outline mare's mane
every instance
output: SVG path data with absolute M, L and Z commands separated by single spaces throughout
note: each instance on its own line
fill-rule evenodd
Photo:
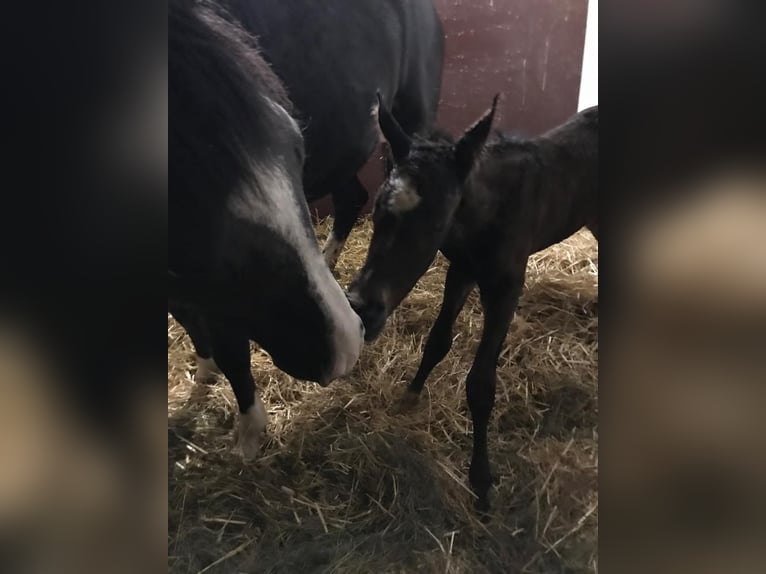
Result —
M 244 180 L 256 185 L 254 174 L 255 166 L 270 163 L 270 144 L 284 129 L 285 118 L 273 104 L 279 104 L 290 114 L 292 108 L 283 85 L 259 53 L 255 39 L 222 13 L 222 7 L 197 0 L 171 0 L 168 26 L 169 106 L 174 116 L 169 128 L 170 188 L 184 194 L 192 194 L 205 201 L 223 197 Z

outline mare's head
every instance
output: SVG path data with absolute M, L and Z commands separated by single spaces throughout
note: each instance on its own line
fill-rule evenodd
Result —
M 169 88 L 173 116 L 169 131 L 169 266 L 171 278 L 171 296 L 198 305 L 211 319 L 259 343 L 271 355 L 276 365 L 294 377 L 325 383 L 347 373 L 357 361 L 363 342 L 363 326 L 321 257 L 304 197 L 301 179 L 304 156 L 303 139 L 282 86 L 258 52 L 253 39 L 229 19 L 193 0 L 171 0 L 169 18 Z
M 349 299 L 364 323 L 367 340 L 375 339 L 382 330 L 388 317 L 411 290 L 433 261 L 449 230 L 453 216 L 460 203 L 464 184 L 489 135 L 497 103 L 497 95 L 490 109 L 454 143 L 449 136 L 439 133 L 411 138 L 405 134 L 393 116 L 384 106 L 379 96 L 374 113 L 390 150 L 388 174 L 377 195 L 373 208 L 373 235 L 365 263 L 350 286 Z

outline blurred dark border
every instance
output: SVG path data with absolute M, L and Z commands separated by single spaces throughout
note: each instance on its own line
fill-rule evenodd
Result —
M 763 3 L 717 0 L 650 2 L 617 0 L 602 3 L 600 27 L 601 186 L 600 299 L 600 528 L 600 569 L 605 572 L 766 572 L 766 553 L 759 541 L 766 532 L 765 420 L 742 406 L 762 403 L 765 366 L 762 354 L 752 353 L 753 345 L 766 345 L 765 330 L 752 327 L 766 315 L 760 305 L 735 310 L 737 296 L 707 294 L 724 272 L 718 259 L 707 260 L 704 251 L 678 264 L 708 269 L 698 283 L 679 295 L 658 289 L 664 308 L 644 290 L 644 285 L 661 284 L 651 264 L 637 276 L 635 255 L 642 247 L 631 232 L 661 224 L 671 207 L 678 223 L 709 199 L 706 186 L 722 173 L 756 175 L 755 189 L 766 193 L 766 36 L 763 32 Z M 719 227 L 716 217 L 698 230 L 700 246 L 726 245 L 731 233 Z M 763 243 L 743 243 L 731 252 L 731 259 L 763 251 Z M 672 245 L 654 246 L 657 259 Z M 721 420 L 724 412 L 730 416 L 727 427 Z M 742 449 L 752 441 L 761 448 Z M 717 195 L 728 195 L 724 184 Z
M 120 429 L 124 407 L 143 382 L 156 384 L 158 407 L 166 365 L 167 180 L 155 166 L 147 168 L 114 139 L 134 110 L 131 103 L 166 43 L 167 16 L 165 2 L 65 2 L 4 4 L 1 28 L 4 86 L 0 93 L 3 114 L 2 199 L 0 206 L 0 246 L 2 250 L 0 320 L 35 334 L 59 368 L 59 386 L 93 428 L 124 442 Z M 766 93 L 762 4 L 725 1 L 671 2 L 614 0 L 601 6 L 602 210 L 600 257 L 602 369 L 600 406 L 602 443 L 600 537 L 603 572 L 641 571 L 636 556 L 648 557 L 659 545 L 706 549 L 729 533 L 748 505 L 752 511 L 765 508 L 756 491 L 742 506 L 728 507 L 715 498 L 732 494 L 714 489 L 727 478 L 712 479 L 705 465 L 691 469 L 688 475 L 662 492 L 638 491 L 635 499 L 622 499 L 611 481 L 628 445 L 619 443 L 617 423 L 623 410 L 619 373 L 621 355 L 615 343 L 625 309 L 623 270 L 629 265 L 623 232 L 636 216 L 662 205 L 683 184 L 726 165 L 763 167 Z M 656 566 L 652 571 L 702 571 L 677 561 L 674 568 Z M 766 531 L 762 518 L 748 523 L 748 532 L 756 536 Z M 660 502 L 665 512 L 646 513 L 647 501 Z M 683 505 L 674 505 L 683 492 L 690 495 Z M 4 543 L 2 549 L 23 547 Z
M 634 0 L 614 0 L 602 6 L 600 27 L 602 44 L 600 66 L 603 71 L 600 92 L 603 121 L 603 170 L 607 177 L 605 198 L 610 200 L 614 186 L 626 200 L 655 200 L 655 195 L 647 196 L 647 189 L 662 189 L 664 184 L 679 182 L 727 164 L 762 164 L 766 148 L 765 73 L 766 37 L 762 29 L 764 3 L 721 0 L 682 0 L 638 2 Z
M 148 145 L 167 148 L 167 134 L 130 134 L 137 139 L 127 144 L 124 136 L 139 119 L 151 97 L 146 95 L 156 63 L 166 63 L 167 8 L 165 2 L 20 2 L 3 6 L 4 85 L 3 168 L 4 177 L 0 232 L 3 254 L 1 318 L 22 322 L 39 336 L 61 367 L 61 381 L 101 425 L 117 420 L 124 392 L 131 392 L 126 381 L 139 372 L 163 373 L 167 242 L 167 178 L 146 150 Z
M 164 456 L 158 469 L 156 453 L 166 450 L 161 401 L 166 370 L 167 146 L 167 28 L 167 3 L 144 0 L 65 2 L 13 2 L 4 4 L 0 27 L 3 86 L 0 95 L 3 117 L 1 162 L 3 178 L 0 207 L 0 330 L 5 338 L 14 337 L 28 351 L 9 372 L 40 372 L 44 380 L 1 381 L 21 397 L 27 392 L 39 402 L 23 416 L 30 424 L 0 429 L 7 442 L 16 442 L 15 459 L 4 458 L 0 472 L 4 487 L 15 484 L 19 491 L 12 506 L 7 492 L 0 519 L 0 570 L 11 573 L 36 571 L 81 572 L 149 571 L 165 567 L 163 538 L 156 514 L 165 515 Z M 42 475 L 14 484 L 14 473 L 37 466 Z M 46 428 L 51 441 L 35 441 L 31 428 Z M 1 399 L 14 405 L 15 395 Z

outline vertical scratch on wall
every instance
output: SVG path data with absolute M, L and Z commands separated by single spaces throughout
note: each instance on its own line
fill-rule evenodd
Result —
M 525 104 L 526 98 L 526 76 L 527 62 L 527 58 L 523 59 L 522 70 L 522 106 L 526 105 Z
M 547 73 L 549 53 L 550 43 L 550 39 L 548 35 L 545 41 L 545 46 L 543 64 L 542 90 L 544 92 L 546 87 L 547 79 Z

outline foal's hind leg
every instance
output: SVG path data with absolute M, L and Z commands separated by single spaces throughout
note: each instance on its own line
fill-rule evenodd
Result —
M 473 422 L 473 452 L 469 470 L 469 480 L 474 492 L 478 497 L 477 508 L 484 513 L 489 510 L 488 495 L 492 482 L 488 453 L 487 434 L 488 423 L 495 401 L 496 375 L 496 365 L 523 286 L 523 272 L 521 276 L 505 281 L 492 280 L 488 285 L 480 282 L 481 298 L 484 315 L 484 326 L 480 343 L 472 366 L 466 381 L 467 399 Z
M 333 270 L 352 228 L 357 220 L 360 212 L 368 200 L 368 193 L 356 175 L 353 178 L 333 190 L 332 196 L 334 208 L 334 219 L 333 228 L 324 247 L 323 252 L 326 263 Z
M 237 441 L 246 459 L 252 459 L 258 454 L 262 438 L 267 422 L 267 415 L 265 409 L 256 392 L 255 386 L 250 367 L 250 350 L 248 337 L 227 325 L 212 324 L 211 329 L 211 339 L 214 357 L 233 389 L 239 408 L 239 423 L 237 433 Z
M 470 273 L 465 269 L 452 262 L 448 270 L 446 278 L 442 305 L 438 316 L 429 334 L 418 371 L 407 388 L 406 402 L 415 402 L 421 393 L 427 378 L 433 369 L 448 353 L 452 344 L 452 331 L 454 323 L 463 307 L 475 283 Z
M 205 382 L 210 380 L 215 374 L 220 372 L 212 356 L 212 349 L 209 334 L 204 318 L 201 313 L 191 307 L 174 303 L 169 303 L 169 310 L 175 319 L 179 322 L 189 335 L 195 348 L 197 369 L 194 379 L 198 382 Z

